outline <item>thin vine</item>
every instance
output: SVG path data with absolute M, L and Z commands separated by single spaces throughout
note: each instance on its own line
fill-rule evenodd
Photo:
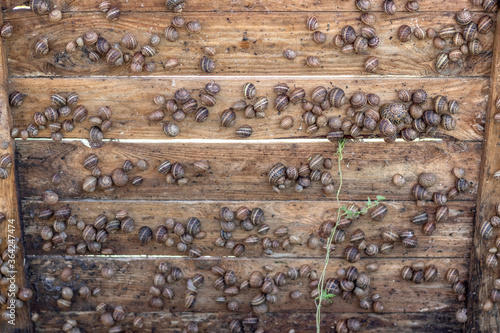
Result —
M 320 333 L 321 319 L 321 311 L 323 300 L 333 303 L 334 294 L 328 293 L 324 286 L 327 267 L 329 263 L 332 242 L 340 220 L 345 216 L 350 219 L 356 218 L 358 216 L 366 213 L 371 208 L 378 206 L 381 201 L 385 200 L 385 197 L 381 196 L 377 196 L 375 201 L 368 198 L 364 208 L 356 212 L 348 209 L 346 206 L 342 206 L 337 212 L 337 221 L 327 241 L 326 248 L 326 253 L 324 266 L 318 284 L 318 295 L 315 300 L 317 310 L 316 313 L 316 321 L 317 333 Z M 347 141 L 343 139 L 338 141 L 338 146 L 336 154 L 333 156 L 337 156 L 339 177 L 339 185 L 336 194 L 336 198 L 337 206 L 340 206 L 339 196 L 342 188 L 343 178 L 341 164 L 343 157 L 343 151 Z

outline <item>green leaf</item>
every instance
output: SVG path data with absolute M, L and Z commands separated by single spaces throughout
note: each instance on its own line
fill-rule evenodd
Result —
M 377 196 L 377 201 L 382 201 L 386 199 L 384 196 Z
M 368 202 L 366 203 L 371 204 L 371 200 L 368 196 L 367 201 Z

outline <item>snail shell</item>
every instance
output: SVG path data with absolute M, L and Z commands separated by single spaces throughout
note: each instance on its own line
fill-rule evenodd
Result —
M 234 124 L 236 119 L 236 115 L 234 111 L 230 109 L 227 109 L 222 113 L 221 118 L 221 125 L 224 127 L 232 127 Z
M 393 15 L 396 13 L 397 9 L 396 4 L 391 0 L 384 0 L 383 7 L 384 12 L 389 15 Z
M 114 21 L 118 19 L 120 17 L 121 13 L 119 9 L 120 8 L 115 7 L 111 7 L 106 13 L 106 19 L 110 21 Z
M 366 71 L 371 73 L 375 71 L 378 68 L 379 64 L 379 60 L 378 58 L 374 56 L 371 56 L 367 58 L 365 62 L 365 69 Z
M 361 14 L 360 19 L 365 25 L 372 25 L 376 22 L 376 18 L 374 14 L 365 12 Z
M 343 39 L 346 44 L 353 44 L 356 38 L 356 33 L 353 27 L 349 25 L 345 26 L 344 26 L 341 31 L 341 35 Z
M 383 204 L 379 204 L 371 213 L 371 219 L 375 221 L 382 221 L 386 215 L 388 211 L 387 207 Z
M 475 22 L 471 22 L 465 26 L 463 32 L 463 36 L 465 40 L 465 41 L 470 42 L 476 39 L 478 31 L 478 26 Z
M 307 20 L 306 25 L 307 23 L 307 28 L 312 31 L 314 31 L 319 28 L 319 23 L 317 18 L 313 16 L 310 16 Z
M 418 244 L 417 238 L 416 237 L 412 237 L 410 238 L 406 238 L 402 240 L 402 245 L 406 248 L 415 248 Z
M 321 63 L 319 59 L 320 58 L 318 58 L 314 56 L 310 56 L 306 59 L 306 63 L 309 67 L 314 68 L 319 67 Z
M 404 280 L 408 281 L 412 280 L 413 274 L 413 270 L 411 266 L 404 266 L 401 271 L 401 275 Z
M 177 41 L 179 35 L 177 29 L 173 26 L 169 26 L 165 29 L 164 34 L 165 36 L 168 41 L 173 42 Z
M 275 107 L 279 112 L 284 111 L 284 110 L 288 105 L 290 101 L 289 97 L 287 95 L 283 94 L 277 97 L 275 101 Z
M 414 271 L 412 277 L 412 282 L 416 284 L 420 284 L 424 282 L 424 274 L 422 270 L 416 270 L 418 271 Z
M 449 59 L 448 54 L 444 53 L 442 53 L 437 56 L 435 64 L 436 68 L 438 71 L 444 69 L 449 63 Z
M 49 43 L 47 38 L 43 37 L 44 38 L 40 38 L 35 45 L 35 50 L 36 54 L 40 55 L 44 55 L 48 54 L 49 50 Z
M 106 55 L 106 60 L 108 64 L 115 66 L 119 66 L 123 64 L 123 56 L 122 52 L 118 49 L 114 48 L 110 48 Z
M 493 20 L 489 15 L 485 15 L 481 17 L 478 23 L 478 32 L 482 34 L 485 34 L 492 30 L 493 24 Z
M 404 104 L 400 103 L 389 103 L 391 104 L 386 104 L 381 108 L 380 112 L 380 116 L 383 118 L 387 119 L 392 123 L 396 125 L 401 123 L 404 122 L 405 118 L 407 117 L 408 113 Z
M 470 52 L 471 55 L 479 55 L 482 51 L 483 48 L 482 47 L 481 42 L 477 39 L 475 39 L 468 43 L 468 48 Z
M 411 39 L 412 31 L 411 27 L 410 27 L 407 25 L 401 25 L 398 31 L 398 37 L 401 42 L 406 42 L 410 40 Z
M 493 235 L 493 228 L 490 222 L 488 221 L 483 221 L 480 227 L 480 233 L 481 237 L 487 240 L 491 239 Z
M 205 56 L 201 59 L 200 66 L 203 72 L 208 73 L 212 73 L 215 69 L 215 62 L 211 59 Z
M 326 36 L 323 32 L 319 31 L 315 31 L 312 38 L 313 40 L 314 41 L 319 44 L 324 44 L 326 41 Z
M 446 25 L 438 34 L 440 38 L 445 38 L 443 39 L 451 38 L 455 35 L 456 31 L 456 29 L 454 25 Z
M 353 263 L 359 261 L 360 259 L 360 257 L 358 249 L 354 247 L 347 247 L 344 252 L 345 259 L 349 262 Z

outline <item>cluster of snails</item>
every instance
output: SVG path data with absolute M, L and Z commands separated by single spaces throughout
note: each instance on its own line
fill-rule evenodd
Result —
M 94 192 L 98 189 L 107 193 L 115 192 L 116 187 L 125 187 L 129 182 L 129 173 L 136 167 L 139 171 L 144 171 L 148 169 L 149 165 L 147 161 L 143 159 L 138 160 L 135 165 L 129 160 L 125 160 L 122 167 L 114 168 L 110 175 L 103 175 L 101 169 L 98 165 L 99 159 L 95 153 L 87 155 L 82 164 L 85 169 L 91 171 L 92 174 L 87 176 L 82 183 L 82 187 L 83 191 L 90 193 Z M 131 185 L 138 186 L 143 183 L 143 176 L 136 176 L 131 181 Z
M 476 6 L 482 6 L 484 11 L 488 12 L 495 13 L 498 11 L 499 7 L 498 1 L 496 0 L 471 0 L 472 4 Z
M 235 102 L 230 108 L 223 111 L 220 117 L 222 126 L 226 128 L 233 126 L 236 120 L 236 111 L 244 111 L 245 118 L 250 119 L 254 118 L 261 119 L 266 118 L 266 110 L 269 104 L 269 101 L 267 97 L 261 97 L 257 96 L 257 91 L 255 86 L 252 82 L 248 82 L 243 85 L 243 95 L 245 99 Z M 252 126 L 247 125 L 243 125 L 236 130 L 236 135 L 240 138 L 247 138 L 251 136 L 253 132 Z
M 67 238 L 66 229 L 70 226 L 75 226 L 82 234 L 83 241 L 76 245 L 68 245 L 65 250 L 68 255 L 83 254 L 88 250 L 93 253 L 112 254 L 113 250 L 110 248 L 103 248 L 103 244 L 107 242 L 109 235 L 121 231 L 125 233 L 131 233 L 134 229 L 135 222 L 128 214 L 127 210 L 122 210 L 116 213 L 115 218 L 109 219 L 105 214 L 99 214 L 92 224 L 87 224 L 82 220 L 78 220 L 77 216 L 71 213 L 71 208 L 64 206 L 54 211 L 52 208 L 43 208 L 38 214 L 39 220 L 49 220 L 55 217 L 52 226 L 47 225 L 42 228 L 40 232 L 40 237 L 45 241 L 42 245 L 42 250 L 49 252 L 55 247 L 64 245 Z
M 449 210 L 446 204 L 448 200 L 456 197 L 460 193 L 466 192 L 469 188 L 469 183 L 465 178 L 465 169 L 456 166 L 452 171 L 457 179 L 456 183 L 456 187 L 450 188 L 447 193 L 438 192 L 432 193 L 432 200 L 437 206 L 435 217 L 435 222 L 429 219 L 427 212 L 422 212 L 418 214 L 412 219 L 412 223 L 422 226 L 423 233 L 427 236 L 432 235 L 436 228 L 436 222 L 442 222 L 446 221 L 449 215 Z M 425 201 L 430 197 L 428 189 L 432 187 L 437 181 L 436 176 L 432 173 L 425 172 L 420 174 L 418 177 L 418 184 L 413 185 L 412 194 L 417 201 L 417 205 L 421 206 L 425 205 Z M 401 186 L 400 184 L 404 184 L 404 178 L 400 175 L 395 175 L 394 181 Z
M 12 282 L 11 278 L 17 273 L 9 267 L 11 266 L 8 262 L 10 258 L 7 256 L 3 256 L 0 262 L 2 266 L 0 268 L 0 285 L 5 286 L 4 290 L 8 293 L 8 295 L 0 294 L 0 306 L 9 305 L 9 308 L 5 309 L 5 311 L 2 311 L 1 318 L 6 322 L 13 319 L 11 316 L 11 304 L 13 304 L 16 309 L 21 309 L 26 305 L 23 303 L 28 303 L 33 296 L 33 290 L 27 287 L 21 288 L 15 283 L 10 283 Z
M 268 174 L 269 183 L 273 186 L 273 190 L 278 193 L 282 190 L 293 187 L 296 192 L 301 192 L 305 189 L 311 186 L 312 182 L 321 182 L 324 194 L 330 194 L 334 192 L 334 182 L 331 173 L 326 170 L 321 173 L 321 168 L 332 169 L 332 162 L 330 158 L 324 158 L 321 154 L 317 153 L 310 156 L 308 163 L 301 165 L 298 169 L 293 166 L 287 166 L 281 163 L 273 165 Z
M 98 6 L 98 10 L 106 14 L 106 19 L 110 21 L 115 21 L 120 17 L 121 13 L 120 9 L 117 7 L 112 5 L 111 1 L 106 0 L 101 2 Z
M 493 288 L 490 293 L 490 298 L 485 301 L 482 306 L 483 311 L 484 311 L 488 312 L 492 310 L 494 306 L 494 304 L 500 304 L 500 278 L 496 278 L 494 281 Z
M 425 263 L 419 262 L 411 266 L 404 266 L 401 271 L 402 278 L 406 281 L 410 281 L 416 284 L 421 284 L 424 282 L 432 282 L 436 280 L 439 273 L 435 265 L 431 265 L 425 266 Z
M 146 226 L 141 227 L 138 234 L 138 238 L 141 244 L 147 244 L 153 239 L 158 243 L 163 243 L 168 247 L 176 246 L 177 251 L 180 253 L 188 252 L 189 256 L 193 258 L 197 258 L 202 257 L 203 253 L 201 248 L 193 245 L 194 239 L 204 239 L 206 236 L 206 232 L 201 229 L 201 221 L 195 217 L 190 217 L 188 220 L 186 225 L 180 222 L 176 222 L 170 218 L 166 220 L 164 225 L 160 225 L 153 231 L 150 227 Z M 175 236 L 179 237 L 179 241 L 176 243 Z
M 13 25 L 10 23 L 4 23 L 0 28 L 0 36 L 4 38 L 6 38 L 11 37 L 14 29 Z
M 459 279 L 459 273 L 458 269 L 454 268 L 449 268 L 445 274 L 445 281 L 452 285 L 452 289 L 455 295 L 457 295 L 457 300 L 460 302 L 466 302 L 467 282 Z M 465 323 L 467 320 L 467 308 L 462 308 L 457 310 L 456 315 L 456 320 L 460 323 Z M 490 305 L 493 307 L 493 304 Z
M 50 5 L 49 0 L 30 0 L 29 3 L 30 3 L 30 7 L 33 12 L 38 15 L 48 15 L 48 18 L 50 22 L 57 22 L 62 19 L 62 14 L 61 10 L 57 9 L 50 10 Z
M 12 156 L 9 154 L 5 154 L 0 156 L 0 181 L 9 177 L 13 162 Z
M 22 130 L 14 127 L 11 131 L 11 137 L 15 138 L 20 137 L 24 140 L 29 138 L 38 136 L 40 130 L 48 128 L 51 132 L 51 136 L 54 141 L 61 141 L 63 138 L 63 131 L 70 132 L 74 130 L 74 123 L 81 123 L 87 118 L 88 112 L 85 106 L 81 105 L 75 106 L 74 112 L 71 107 L 77 104 L 79 97 L 77 93 L 73 92 L 65 96 L 59 94 L 55 94 L 50 97 L 51 105 L 42 112 L 36 112 L 33 117 L 33 122 L 28 125 L 26 129 Z M 17 108 L 22 105 L 25 95 L 18 91 L 14 91 L 9 96 L 9 104 L 13 107 Z M 63 118 L 71 115 L 73 113 L 73 118 L 64 120 L 60 122 Z
M 103 326 L 107 328 L 109 333 L 119 333 L 129 331 L 125 329 L 128 325 L 131 329 L 132 328 L 140 329 L 144 327 L 144 318 L 140 316 L 134 315 L 133 318 L 134 318 L 132 322 L 124 322 L 128 316 L 121 306 L 115 306 L 101 302 L 96 307 L 96 311 L 99 316 L 99 320 Z
M 182 28 L 185 26 L 188 33 L 195 34 L 199 34 L 202 28 L 200 22 L 197 20 L 190 21 L 186 23 L 183 17 L 177 16 L 172 19 L 171 25 L 167 26 L 164 32 L 165 38 L 170 42 L 175 42 L 179 39 L 179 34 L 178 29 Z M 201 69 L 206 73 L 210 73 L 215 69 L 215 65 L 214 61 L 210 58 L 207 57 L 216 55 L 215 49 L 207 46 L 204 50 L 206 56 L 202 58 L 201 63 L 200 61 Z M 171 69 L 177 67 L 179 64 L 179 59 L 175 58 L 171 58 L 166 60 L 164 65 L 165 69 Z M 153 39 L 150 41 L 155 45 L 159 43 L 159 37 L 158 36 L 156 43 L 153 43 Z
M 342 299 L 347 301 L 351 300 L 354 295 L 358 301 L 359 299 L 359 304 L 362 309 L 368 310 L 371 308 L 375 313 L 379 313 L 384 310 L 384 306 L 382 302 L 380 294 L 371 294 L 370 287 L 371 279 L 368 273 L 360 271 L 355 266 L 349 266 L 346 268 L 339 268 L 337 271 L 338 278 L 327 278 L 324 283 L 324 289 L 328 294 L 341 295 Z M 309 285 L 314 288 L 311 294 L 311 297 L 315 298 L 319 295 L 318 284 L 318 279 Z M 325 306 L 328 302 L 328 301 L 324 299 L 323 301 Z
M 61 328 L 62 331 L 68 333 L 81 333 L 80 327 L 79 329 L 78 327 L 78 323 L 76 320 L 72 319 L 66 319 L 66 320 Z
M 336 329 L 332 332 L 339 333 L 352 333 L 360 331 L 361 327 L 361 322 L 358 318 L 352 317 L 350 318 L 338 320 L 334 322 L 334 329 Z
M 61 292 L 59 296 L 56 301 L 56 304 L 58 308 L 65 310 L 69 309 L 71 307 L 74 294 L 72 289 L 68 287 L 62 287 Z M 73 269 L 70 265 L 66 267 L 62 268 L 60 272 L 59 277 L 61 281 L 67 283 L 72 281 L 75 277 Z
M 173 300 L 175 295 L 173 289 L 168 286 L 182 280 L 185 276 L 179 267 L 170 265 L 166 262 L 161 262 L 158 266 L 159 273 L 155 274 L 153 281 L 153 285 L 150 287 L 149 292 L 152 296 L 149 303 L 150 306 L 156 308 L 163 308 L 165 301 Z M 198 287 L 203 283 L 204 279 L 203 275 L 198 274 L 192 279 L 190 279 L 190 283 L 194 289 Z M 195 299 L 189 306 L 193 307 Z
M 484 15 L 479 19 L 477 23 L 473 21 L 473 14 L 466 10 L 456 13 L 456 21 L 463 29 L 462 31 L 453 25 L 446 25 L 438 32 L 433 28 L 429 28 L 424 32 L 423 28 L 417 27 L 414 29 L 407 25 L 402 25 L 398 31 L 398 37 L 401 42 L 408 42 L 411 38 L 413 34 L 417 39 L 422 40 L 426 38 L 432 39 L 434 48 L 445 52 L 440 53 L 436 59 L 435 66 L 437 71 L 443 70 L 452 62 L 458 62 L 468 55 L 475 56 L 479 54 L 482 50 L 482 45 L 478 38 L 478 33 L 483 34 L 490 32 L 493 27 L 493 19 L 488 15 Z M 455 48 L 449 49 L 448 39 Z
M 380 43 L 380 39 L 377 35 L 376 30 L 372 25 L 377 21 L 374 15 L 368 12 L 371 7 L 370 1 L 364 0 L 358 1 L 356 1 L 357 8 L 364 12 L 360 17 L 361 22 L 364 24 L 361 28 L 359 35 L 352 26 L 348 25 L 344 26 L 341 30 L 341 33 L 336 35 L 334 38 L 334 44 L 341 49 L 342 53 L 349 55 L 354 53 L 359 54 L 366 54 L 369 48 L 377 48 Z M 368 72 L 375 72 L 379 65 L 379 59 L 374 56 L 370 56 L 365 61 L 365 70 Z
M 160 175 L 165 175 L 166 183 L 169 184 L 176 184 L 182 186 L 188 184 L 189 180 L 186 174 L 186 165 L 179 162 L 170 163 L 172 162 L 165 160 L 158 166 L 157 170 Z M 194 171 L 201 174 L 208 171 L 210 168 L 209 162 L 206 160 L 202 160 L 193 163 Z
M 168 10 L 173 12 L 175 13 L 179 13 L 183 11 L 185 7 L 185 0 L 165 0 L 165 3 Z
M 181 122 L 185 119 L 187 115 L 194 113 L 195 120 L 199 123 L 205 122 L 208 118 L 210 113 L 208 108 L 215 106 L 217 102 L 216 96 L 220 91 L 220 87 L 216 82 L 211 82 L 206 84 L 204 89 L 199 92 L 200 108 L 197 100 L 195 99 L 187 89 L 183 88 L 176 91 L 172 99 L 166 99 L 164 95 L 156 95 L 153 100 L 154 102 L 159 108 L 155 110 L 148 115 L 148 120 L 152 122 L 160 122 L 165 118 L 166 114 L 170 114 L 172 118 L 175 122 Z M 179 127 L 176 123 L 169 121 L 163 122 L 163 130 L 166 135 L 170 137 L 175 137 L 181 132 Z

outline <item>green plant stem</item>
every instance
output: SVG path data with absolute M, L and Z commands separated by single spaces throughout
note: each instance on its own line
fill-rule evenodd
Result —
M 330 248 L 333 241 L 333 238 L 339 222 L 341 217 L 341 212 L 340 207 L 337 212 L 337 221 L 327 241 L 327 246 L 326 250 L 325 263 L 319 280 L 318 287 L 319 295 L 317 299 L 315 300 L 317 309 L 316 314 L 316 321 L 317 333 L 320 333 L 321 319 L 321 312 L 322 302 L 325 296 L 324 293 L 324 282 L 326 274 L 326 270 L 329 262 L 330 256 Z M 341 163 L 343 159 L 343 150 L 345 146 L 346 141 L 344 139 L 338 142 L 337 156 L 339 173 L 339 184 L 338 189 L 336 193 L 336 198 L 337 206 L 341 206 L 340 205 L 339 197 L 342 186 L 343 181 Z

